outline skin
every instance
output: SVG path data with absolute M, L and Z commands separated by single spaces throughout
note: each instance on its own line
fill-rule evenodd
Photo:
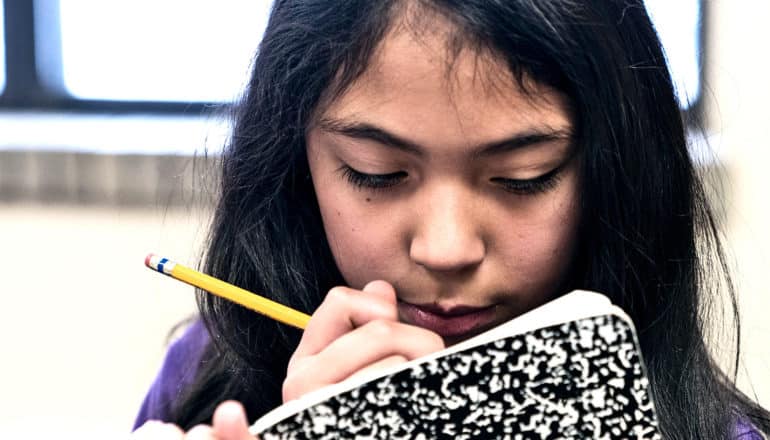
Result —
M 285 401 L 370 370 L 404 362 L 437 351 L 552 300 L 569 271 L 576 241 L 578 217 L 577 172 L 571 141 L 572 126 L 566 100 L 556 92 L 525 77 L 528 94 L 522 91 L 505 66 L 491 55 L 464 50 L 449 62 L 446 57 L 447 25 L 437 25 L 432 33 L 418 36 L 398 25 L 382 41 L 367 71 L 338 99 L 322 108 L 307 133 L 307 155 L 328 241 L 340 271 L 350 286 L 333 288 L 312 317 L 289 364 L 282 392 Z M 459 305 L 490 308 L 483 325 L 466 334 L 444 337 L 410 322 L 406 303 L 449 308 Z M 227 402 L 219 408 L 212 427 L 199 426 L 186 434 L 174 426 L 152 425 L 141 438 L 187 438 L 236 440 L 248 438 L 245 418 L 237 403 Z M 369 181 L 389 183 L 384 187 L 356 186 L 342 170 L 347 167 L 369 175 L 391 175 Z M 550 174 L 556 176 L 531 192 L 500 179 L 530 180 Z
M 410 360 L 457 342 L 537 307 L 555 296 L 569 271 L 575 246 L 579 214 L 577 199 L 577 167 L 571 140 L 572 127 L 567 103 L 561 95 L 526 78 L 529 94 L 522 91 L 505 66 L 491 56 L 463 50 L 451 64 L 445 57 L 446 36 L 440 32 L 416 37 L 413 32 L 396 30 L 385 38 L 366 73 L 339 98 L 324 108 L 307 134 L 307 155 L 326 233 L 338 267 L 350 287 L 333 289 L 315 315 L 290 363 L 283 398 L 292 399 L 321 386 L 340 381 L 361 370 Z M 445 310 L 457 306 L 488 307 L 492 310 L 483 325 L 466 334 L 444 336 L 413 326 L 406 303 L 437 306 Z M 556 178 L 536 192 L 512 191 L 500 179 L 526 180 L 546 175 L 557 169 Z M 346 166 L 360 173 L 398 178 L 374 178 L 374 183 L 388 182 L 384 187 L 358 186 L 349 180 Z
M 244 410 L 240 403 L 232 401 L 226 401 L 219 405 L 214 414 L 212 426 L 200 425 L 194 427 L 186 433 L 173 424 L 156 421 L 149 421 L 132 433 L 132 440 L 253 440 L 256 438 L 249 434 Z

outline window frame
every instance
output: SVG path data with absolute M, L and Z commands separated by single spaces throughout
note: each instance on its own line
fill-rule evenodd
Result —
M 35 8 L 44 5 L 49 8 L 58 8 L 58 1 L 24 0 L 4 0 L 5 58 L 6 75 L 5 88 L 0 95 L 0 111 L 63 111 L 93 113 L 158 113 L 197 116 L 213 108 L 229 107 L 230 103 L 214 102 L 126 101 L 82 99 L 73 97 L 66 92 L 62 79 L 61 44 L 47 44 L 45 79 L 40 73 L 37 54 L 36 37 L 44 34 L 36 32 L 36 25 L 41 25 L 35 14 Z M 60 41 L 60 29 L 57 23 L 46 23 L 45 36 L 47 40 Z M 58 16 L 57 10 L 53 10 L 52 15 Z
M 153 113 L 196 116 L 204 114 L 213 107 L 221 109 L 229 107 L 233 103 L 221 102 L 134 101 L 100 100 L 75 98 L 66 92 L 62 79 L 61 44 L 46 44 L 46 66 L 39 66 L 37 54 L 36 37 L 61 42 L 58 22 L 45 23 L 45 32 L 36 32 L 36 25 L 43 25 L 36 20 L 35 7 L 45 7 L 52 11 L 51 15 L 57 16 L 58 0 L 3 0 L 5 41 L 5 87 L 0 96 L 0 111 L 61 111 L 91 113 L 114 113 L 118 114 Z M 682 113 L 688 126 L 699 126 L 704 120 L 705 69 L 708 59 L 706 36 L 708 32 L 709 2 L 698 0 L 700 9 L 698 40 L 700 51 L 698 59 L 700 76 L 698 95 Z

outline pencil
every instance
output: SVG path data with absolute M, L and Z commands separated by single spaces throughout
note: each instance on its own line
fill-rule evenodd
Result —
M 154 254 L 149 254 L 145 259 L 145 265 L 149 268 L 183 282 L 202 289 L 208 292 L 236 303 L 278 321 L 301 329 L 305 328 L 310 318 L 308 315 L 213 277 L 184 266 L 168 259 L 160 257 Z

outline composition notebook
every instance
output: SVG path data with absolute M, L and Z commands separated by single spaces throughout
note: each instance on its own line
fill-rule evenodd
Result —
M 363 375 L 314 391 L 278 407 L 255 422 L 249 430 L 263 440 L 282 439 L 565 439 L 662 439 L 634 327 L 629 317 L 601 294 L 585 291 L 574 291 L 472 338 L 441 351 L 367 376 Z

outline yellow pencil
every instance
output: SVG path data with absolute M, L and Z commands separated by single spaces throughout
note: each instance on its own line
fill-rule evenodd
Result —
M 191 285 L 202 289 L 216 295 L 234 302 L 280 322 L 302 329 L 306 327 L 310 316 L 298 311 L 208 275 L 202 273 L 154 254 L 149 254 L 145 259 L 145 265 L 149 268 Z

